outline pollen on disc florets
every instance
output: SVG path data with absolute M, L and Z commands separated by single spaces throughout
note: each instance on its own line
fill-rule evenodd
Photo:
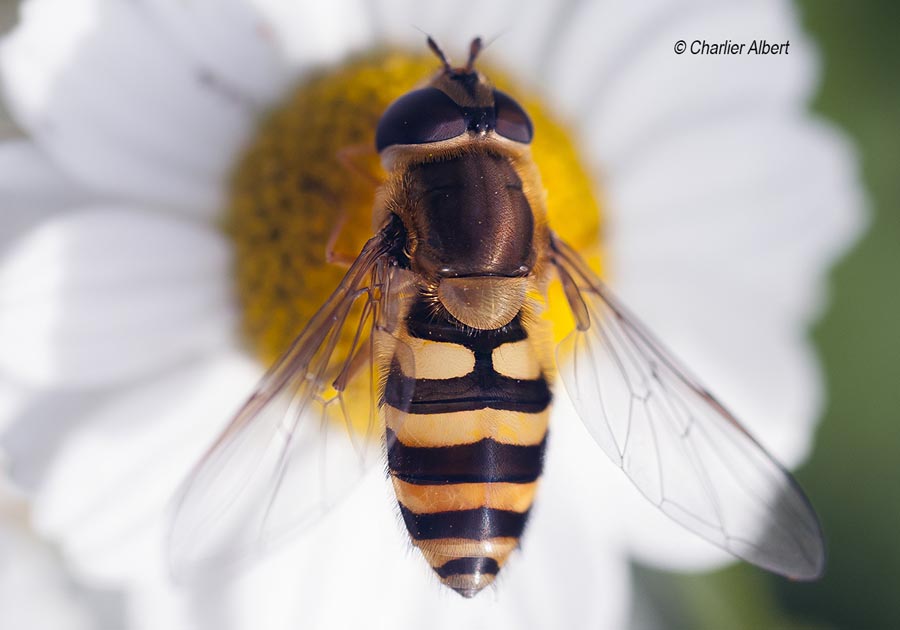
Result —
M 346 269 L 326 262 L 326 245 L 342 215 L 346 219 L 334 247 L 338 255 L 355 256 L 373 232 L 371 216 L 376 180 L 384 176 L 374 150 L 374 132 L 379 118 L 389 103 L 431 76 L 438 68 L 433 56 L 382 50 L 309 75 L 288 97 L 261 121 L 257 133 L 236 167 L 224 227 L 234 241 L 237 295 L 242 311 L 242 332 L 254 352 L 267 364 L 281 354 L 338 284 Z M 547 191 L 550 226 L 572 245 L 599 260 L 600 215 L 591 180 L 581 162 L 569 132 L 549 116 L 541 103 L 513 87 L 508 79 L 482 64 L 482 69 L 499 87 L 517 96 L 532 117 L 536 131 L 532 149 Z M 552 306 L 560 300 L 551 298 L 553 321 L 564 329 L 565 309 Z M 353 169 L 337 158 L 341 151 L 352 160 Z

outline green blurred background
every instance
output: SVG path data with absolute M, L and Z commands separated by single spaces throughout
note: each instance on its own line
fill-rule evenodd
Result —
M 826 577 L 816 584 L 791 583 L 744 565 L 703 577 L 674 577 L 638 569 L 639 597 L 635 603 L 636 618 L 644 625 L 702 630 L 729 630 L 769 628 L 866 630 L 900 628 L 900 147 L 900 3 L 803 0 L 798 3 L 805 27 L 818 40 L 826 72 L 814 109 L 846 130 L 857 143 L 873 213 L 871 229 L 859 244 L 832 272 L 830 308 L 812 332 L 826 372 L 829 400 L 812 459 L 797 474 L 822 517 L 828 542 L 829 562 Z
M 824 521 L 830 554 L 827 576 L 816 584 L 794 584 L 743 564 L 711 575 L 691 577 L 671 576 L 636 567 L 635 627 L 644 628 L 732 630 L 768 628 L 803 629 L 900 629 L 900 393 L 900 122 L 900 2 L 799 1 L 803 22 L 819 44 L 825 63 L 824 82 L 814 107 L 846 130 L 855 140 L 861 156 L 873 213 L 872 228 L 861 243 L 832 273 L 832 305 L 812 333 L 820 351 L 828 381 L 829 402 L 812 460 L 797 474 Z M 16 0 L 0 0 L 0 32 L 14 21 Z M 0 110 L 0 138 L 17 134 Z

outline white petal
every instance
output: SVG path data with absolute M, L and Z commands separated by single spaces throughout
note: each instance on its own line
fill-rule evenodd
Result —
M 166 510 L 178 483 L 247 396 L 261 373 L 259 367 L 247 358 L 235 355 L 218 355 L 212 359 L 124 391 L 89 413 L 89 421 L 76 428 L 60 449 L 34 502 L 35 526 L 46 536 L 59 541 L 74 571 L 96 583 L 138 579 L 142 574 L 163 576 L 162 544 Z
M 30 393 L 27 389 L 22 387 L 7 379 L 0 379 L 0 436 L 4 433 L 18 413 L 27 405 Z M 3 460 L 4 454 L 2 448 L 0 448 L 0 469 L 3 469 Z
M 264 29 L 253 28 L 253 19 L 241 25 L 242 11 L 231 12 L 228 25 L 203 27 L 210 15 L 198 9 L 183 9 L 193 17 L 171 33 L 174 8 L 154 7 L 164 15 L 162 20 L 141 4 L 101 2 L 97 0 L 34 0 L 23 7 L 22 23 L 2 42 L 0 65 L 10 107 L 15 119 L 69 172 L 96 191 L 175 206 L 209 214 L 220 206 L 222 181 L 254 121 L 258 101 L 271 98 L 276 53 L 272 52 L 269 63 L 261 61 L 267 40 Z M 260 63 L 256 80 L 235 84 L 219 74 L 219 68 L 206 63 L 222 45 L 228 49 L 221 61 L 247 52 L 247 61 Z M 183 42 L 192 36 L 197 40 L 189 46 Z M 260 89 L 248 98 L 244 90 Z
M 675 247 L 679 242 L 664 238 L 673 230 L 682 229 L 675 237 L 692 233 L 692 226 L 699 222 L 712 223 L 712 228 L 721 228 L 739 220 L 730 230 L 741 236 L 748 227 L 759 230 L 771 225 L 765 237 L 782 236 L 790 221 L 802 220 L 807 231 L 820 226 L 846 228 L 846 221 L 859 215 L 852 208 L 860 202 L 848 196 L 859 188 L 855 157 L 847 142 L 828 125 L 812 120 L 803 114 L 760 112 L 733 120 L 713 120 L 677 136 L 671 136 L 658 140 L 639 161 L 610 165 L 608 193 L 615 209 L 623 209 L 615 215 L 616 238 L 636 238 L 635 234 L 626 230 L 648 225 L 655 228 L 650 235 Z M 766 206 L 783 198 L 793 202 L 786 218 Z M 810 207 L 820 209 L 828 194 L 841 193 L 840 198 L 810 217 Z M 757 207 L 756 212 L 732 210 L 733 204 L 746 202 Z
M 178 0 L 149 0 L 147 4 L 154 17 L 159 19 L 163 29 L 177 40 L 178 44 L 190 58 L 204 67 L 221 87 L 264 107 L 268 106 L 284 89 L 287 78 L 287 70 L 281 58 L 281 50 L 273 39 L 276 24 L 251 6 L 257 3 L 240 0 L 193 0 L 189 3 Z
M 808 38 L 800 31 L 791 6 L 778 0 L 752 3 L 718 4 L 696 4 L 691 10 L 680 3 L 670 3 L 665 11 L 651 12 L 619 50 L 605 51 L 602 43 L 595 46 L 592 53 L 607 63 L 594 72 L 587 73 L 580 92 L 574 93 L 572 88 L 562 89 L 570 102 L 579 104 L 572 113 L 580 122 L 593 159 L 603 166 L 639 160 L 644 151 L 669 134 L 685 134 L 717 118 L 733 119 L 772 109 L 793 108 L 809 99 L 815 76 L 815 62 Z M 688 54 L 676 55 L 673 49 L 675 42 L 683 38 L 689 44 L 695 40 L 750 42 L 755 38 L 765 38 L 770 42 L 791 42 L 788 55 L 732 55 L 704 56 Z M 579 20 L 583 29 L 587 20 Z
M 545 94 L 561 107 L 562 112 L 576 120 L 593 106 L 601 106 L 610 95 L 608 85 L 615 81 L 617 70 L 643 52 L 647 45 L 648 35 L 679 19 L 688 8 L 665 0 L 648 0 L 638 3 L 618 1 L 576 3 L 566 13 L 566 20 L 547 52 L 542 78 L 547 88 Z
M 128 583 L 128 596 L 125 602 L 124 611 L 125 620 L 124 627 L 130 630 L 157 630 L 161 628 L 168 630 L 212 630 L 213 626 L 204 625 L 196 622 L 190 615 L 191 603 L 191 594 L 173 587 L 169 580 L 163 575 L 147 571 L 139 580 Z M 235 627 L 229 622 L 224 622 L 217 627 L 229 629 Z M 223 609 L 228 607 L 227 602 L 221 602 Z M 224 621 L 223 617 L 218 621 Z
M 680 138 L 657 144 L 641 163 L 613 174 L 607 184 L 611 207 L 610 238 L 612 275 L 624 286 L 650 285 L 654 291 L 667 286 L 671 292 L 707 288 L 712 292 L 728 291 L 763 299 L 767 311 L 774 307 L 798 321 L 809 317 L 819 289 L 815 281 L 827 264 L 853 241 L 864 224 L 863 201 L 855 156 L 846 142 L 829 126 L 795 115 L 774 116 L 762 114 L 736 123 L 714 122 Z
M 288 59 L 300 70 L 342 60 L 352 52 L 357 52 L 372 43 L 373 31 L 366 0 L 333 0 L 329 2 L 294 2 L 290 0 L 249 0 L 265 17 L 273 36 L 279 43 Z
M 77 594 L 67 577 L 63 566 L 49 545 L 43 542 L 27 527 L 27 506 L 22 498 L 16 495 L 7 484 L 0 470 L 0 557 L 4 558 L 0 566 L 0 628 L 25 628 L 63 630 L 80 630 L 89 628 L 93 625 L 88 611 L 77 598 Z
M 613 283 L 630 305 L 715 393 L 731 406 L 786 463 L 796 463 L 804 455 L 810 420 L 818 410 L 819 394 L 816 369 L 802 339 L 804 328 L 821 305 L 824 273 L 832 261 L 855 239 L 863 222 L 862 202 L 854 156 L 830 128 L 792 116 L 758 117 L 739 124 L 711 123 L 676 142 L 662 143 L 641 165 L 610 179 L 610 266 Z M 773 432 L 783 439 L 766 440 Z
M 73 182 L 42 152 L 28 140 L 12 140 L 0 143 L 0 254 L 4 251 L 15 238 L 49 216 L 87 199 L 87 194 Z
M 232 341 L 235 311 L 231 301 L 229 278 L 229 248 L 224 238 L 205 225 L 136 210 L 116 207 L 85 210 L 45 222 L 12 249 L 0 266 L 0 344 L 6 349 L 0 358 L 0 369 L 18 379 L 36 384 L 58 384 L 65 387 L 101 386 L 126 381 L 215 347 L 225 347 Z
M 75 391 L 45 390 L 15 386 L 17 397 L 15 406 L 11 409 L 0 436 L 0 457 L 5 455 L 8 459 L 9 478 L 28 496 L 33 496 L 42 483 L 52 462 L 60 447 L 68 438 L 71 433 L 79 429 L 81 420 L 97 408 L 108 394 L 101 390 L 81 390 Z

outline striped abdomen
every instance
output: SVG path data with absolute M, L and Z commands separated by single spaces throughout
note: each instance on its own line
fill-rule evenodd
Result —
M 469 598 L 491 582 L 521 537 L 542 469 L 551 394 L 543 372 L 521 321 L 521 313 L 501 329 L 482 331 L 462 328 L 448 316 L 437 317 L 421 302 L 411 308 L 399 337 L 411 348 L 415 365 L 414 377 L 403 371 L 403 361 L 396 357 L 391 363 L 384 394 L 389 447 L 387 460 L 403 518 L 412 539 L 444 583 Z

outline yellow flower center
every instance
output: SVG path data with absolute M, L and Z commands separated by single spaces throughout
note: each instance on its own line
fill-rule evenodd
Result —
M 434 56 L 383 51 L 352 60 L 308 77 L 283 103 L 268 115 L 235 171 L 225 227 L 235 244 L 237 294 L 242 310 L 243 334 L 254 352 L 268 365 L 282 353 L 337 285 L 346 269 L 326 262 L 326 246 L 340 216 L 347 217 L 334 246 L 338 254 L 355 255 L 372 233 L 373 179 L 383 176 L 373 147 L 376 124 L 387 105 L 438 70 Z M 512 85 L 508 78 L 481 64 L 483 70 L 499 88 L 515 96 L 531 115 L 535 129 L 533 153 L 547 191 L 550 226 L 597 267 L 600 263 L 600 211 L 591 180 L 565 127 L 555 120 L 540 101 Z M 552 286 L 547 315 L 552 321 L 557 339 L 574 327 L 560 288 Z

